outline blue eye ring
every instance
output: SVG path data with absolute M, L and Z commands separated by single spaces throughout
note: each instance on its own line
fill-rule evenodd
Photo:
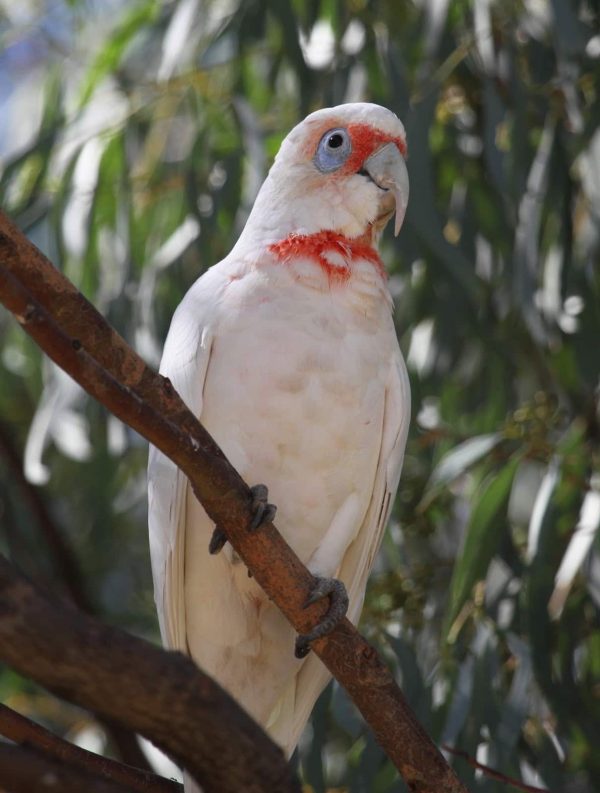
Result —
M 318 145 L 313 161 L 318 170 L 322 173 L 330 173 L 341 167 L 347 160 L 352 150 L 351 140 L 347 130 L 343 128 L 332 128 L 323 135 Z

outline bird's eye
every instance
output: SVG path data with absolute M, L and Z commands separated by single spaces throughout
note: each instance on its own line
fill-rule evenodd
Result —
M 314 162 L 317 169 L 323 173 L 327 173 L 335 171 L 345 163 L 352 149 L 350 137 L 346 129 L 341 128 L 329 130 L 321 139 L 314 157 Z

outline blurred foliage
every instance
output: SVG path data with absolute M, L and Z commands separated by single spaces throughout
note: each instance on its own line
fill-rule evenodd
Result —
M 396 509 L 370 585 L 362 628 L 380 646 L 422 722 L 438 742 L 455 746 L 513 777 L 557 791 L 600 791 L 600 543 L 600 424 L 598 400 L 600 360 L 600 21 L 598 0 L 436 2 L 379 0 L 198 0 L 24 1 L 0 1 L 0 203 L 151 364 L 156 364 L 172 312 L 193 279 L 231 249 L 282 137 L 307 111 L 361 98 L 389 106 L 404 120 L 408 132 L 411 196 L 407 220 L 397 242 L 386 236 L 383 253 L 391 274 L 399 338 L 407 357 L 413 388 L 413 423 Z M 41 495 L 77 559 L 88 596 L 101 616 L 156 639 L 145 525 L 145 443 L 94 404 L 46 360 L 4 312 L 0 317 L 0 473 L 0 544 L 27 573 L 60 584 L 58 568 L 32 504 L 32 490 Z M 298 753 L 305 783 L 316 793 L 331 789 L 385 793 L 406 790 L 341 690 L 330 685 L 319 702 Z M 87 718 L 7 670 L 0 673 L 3 700 L 73 738 Z M 506 788 L 456 759 L 457 769 L 471 790 L 498 793 Z M 9 461 L 8 446 L 24 451 L 28 490 Z

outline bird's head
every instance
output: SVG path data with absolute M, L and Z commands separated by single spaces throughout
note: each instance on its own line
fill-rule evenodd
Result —
M 395 214 L 395 234 L 399 231 L 403 221 L 409 193 L 408 176 L 405 163 L 406 147 L 404 126 L 394 113 L 378 105 L 367 103 L 353 103 L 317 111 L 308 116 L 290 132 L 283 142 L 269 174 L 260 191 L 246 229 L 273 243 L 293 235 L 312 235 L 329 232 L 344 238 L 373 245 L 388 220 Z

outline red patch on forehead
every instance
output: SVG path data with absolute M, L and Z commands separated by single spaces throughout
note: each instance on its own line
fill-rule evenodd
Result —
M 360 170 L 368 157 L 380 148 L 388 143 L 394 143 L 404 158 L 408 152 L 405 138 L 400 136 L 393 136 L 385 133 L 376 127 L 366 123 L 352 123 L 346 124 L 333 118 L 319 126 L 310 137 L 307 146 L 307 155 L 312 158 L 315 154 L 319 142 L 325 133 L 336 128 L 346 128 L 351 139 L 352 149 L 347 161 L 339 170 L 335 171 L 330 175 L 355 173 Z
M 339 171 L 345 173 L 354 173 L 358 171 L 372 154 L 387 143 L 395 143 L 402 156 L 406 156 L 407 148 L 404 138 L 392 136 L 384 133 L 378 129 L 365 123 L 351 124 L 346 126 L 352 142 L 352 150 L 347 162 Z
M 284 264 L 297 257 L 307 258 L 315 262 L 326 274 L 330 283 L 344 283 L 348 281 L 351 275 L 351 264 L 353 259 L 363 259 L 371 263 L 384 279 L 386 276 L 384 266 L 377 252 L 361 238 L 348 238 L 341 234 L 328 230 L 308 235 L 292 234 L 286 238 L 269 246 L 269 250 Z

